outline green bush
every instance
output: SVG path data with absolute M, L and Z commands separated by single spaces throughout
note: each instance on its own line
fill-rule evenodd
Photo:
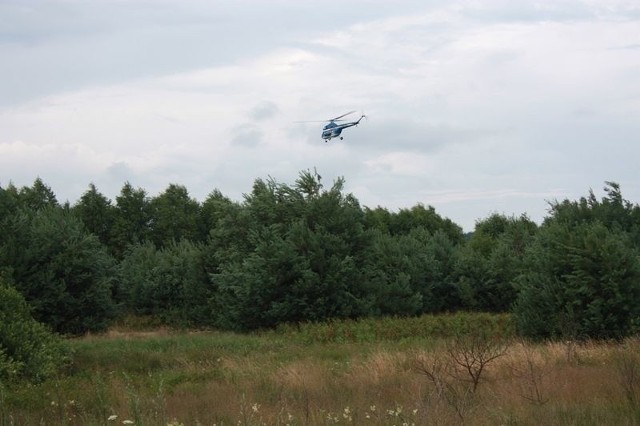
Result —
M 8 381 L 25 380 L 37 382 L 53 375 L 64 365 L 67 359 L 67 350 L 62 339 L 48 330 L 44 325 L 34 320 L 27 302 L 17 290 L 0 283 L 0 381 Z
M 45 207 L 37 211 L 21 211 L 4 220 L 4 234 L 0 242 L 0 267 L 6 266 L 6 280 L 21 293 L 33 309 L 32 314 L 35 319 L 46 324 L 59 333 L 79 335 L 89 331 L 101 331 L 106 329 L 115 313 L 112 295 L 114 276 L 114 261 L 96 237 L 88 233 L 79 219 L 64 209 L 53 207 Z
M 124 304 L 128 314 L 154 316 L 163 323 L 175 326 L 211 326 L 212 317 L 208 303 L 211 293 L 207 275 L 202 260 L 201 245 L 184 240 L 167 244 L 164 248 L 158 249 L 150 242 L 132 245 L 127 252 L 127 255 L 120 265 L 120 280 L 119 296 Z
M 607 182 L 604 190 L 607 195 L 599 201 L 593 192 L 577 201 L 567 201 L 551 203 L 551 217 L 547 218 L 526 253 L 526 269 L 519 279 L 520 292 L 514 309 L 519 331 L 528 337 L 541 338 L 586 339 L 619 339 L 636 333 L 640 315 L 640 260 L 639 243 L 640 207 L 623 198 L 618 183 Z

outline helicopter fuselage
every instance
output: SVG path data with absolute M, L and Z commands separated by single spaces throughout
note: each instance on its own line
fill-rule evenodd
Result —
M 344 127 L 335 123 L 336 122 L 332 121 L 323 127 L 322 138 L 326 140 L 329 140 L 336 137 L 339 137 Z
M 331 120 L 328 124 L 323 127 L 322 137 L 325 141 L 329 141 L 333 138 L 340 137 L 340 139 L 344 139 L 340 136 L 342 131 L 342 130 L 353 126 L 357 126 L 364 116 L 363 114 L 357 121 L 340 124 L 336 124 L 335 120 Z

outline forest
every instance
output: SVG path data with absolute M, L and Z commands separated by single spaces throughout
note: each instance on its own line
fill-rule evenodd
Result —
M 155 197 L 127 182 L 113 201 L 107 198 L 92 183 L 75 204 L 60 203 L 51 188 L 39 178 L 29 187 L 3 186 L 0 190 L 0 370 L 0 377 L 38 379 L 48 376 L 54 368 L 48 361 L 65 352 L 55 336 L 76 336 L 104 331 L 117 320 L 131 316 L 147 317 L 173 327 L 218 329 L 242 332 L 273 329 L 284 324 L 320 323 L 328 320 L 415 316 L 466 311 L 512 314 L 518 334 L 533 339 L 622 339 L 638 332 L 640 324 L 640 206 L 623 198 L 619 184 L 606 181 L 602 199 L 589 190 L 583 198 L 550 202 L 547 217 L 538 225 L 524 215 L 511 217 L 496 213 L 477 221 L 474 231 L 466 236 L 458 225 L 438 214 L 433 207 L 420 204 L 399 211 L 361 206 L 355 196 L 345 192 L 343 178 L 326 187 L 316 171 L 301 171 L 296 181 L 291 184 L 257 178 L 242 202 L 233 201 L 215 189 L 202 203 L 191 197 L 186 187 L 173 183 Z

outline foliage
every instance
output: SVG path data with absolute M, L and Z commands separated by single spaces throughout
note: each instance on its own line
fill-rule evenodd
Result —
M 18 291 L 0 281 L 0 382 L 21 380 L 36 381 L 41 381 L 55 374 L 65 362 L 68 354 L 63 342 L 57 335 L 53 334 L 43 325 L 35 321 L 31 315 L 30 309 L 23 297 Z
M 151 240 L 159 247 L 167 246 L 174 241 L 179 241 L 183 239 L 193 241 L 197 241 L 198 229 L 199 203 L 194 199 L 190 197 L 186 188 L 182 185 L 170 184 L 163 193 L 151 199 L 149 206 L 152 224 L 150 236 Z
M 241 211 L 227 220 L 243 222 L 242 237 L 243 243 L 239 245 L 235 238 L 222 238 L 218 232 L 212 233 L 213 258 L 218 260 L 217 271 L 212 277 L 217 289 L 217 306 L 224 306 L 225 310 L 218 319 L 222 326 L 244 329 L 271 327 L 280 323 L 364 315 L 367 311 L 362 271 L 358 266 L 363 249 L 368 243 L 367 235 L 363 231 L 361 223 L 362 211 L 353 196 L 342 194 L 343 180 L 337 180 L 330 190 L 323 191 L 320 176 L 307 172 L 301 174 L 294 187 L 272 181 L 257 180 Z
M 199 240 L 204 242 L 208 239 L 210 232 L 220 226 L 220 222 L 228 215 L 233 206 L 233 202 L 227 197 L 223 195 L 220 191 L 216 189 L 210 193 L 200 207 L 198 220 L 199 234 Z
M 19 203 L 19 199 L 18 190 L 13 184 L 11 184 L 5 188 L 0 187 L 0 227 L 5 219 L 16 212 L 18 208 Z
M 367 250 L 368 262 L 364 269 L 370 296 L 375 297 L 372 306 L 372 313 L 376 315 L 409 315 L 453 311 L 460 306 L 455 285 L 455 269 L 458 248 L 444 231 L 438 230 L 433 234 L 424 227 L 417 227 L 407 234 L 395 236 L 375 230 L 371 231 L 374 237 L 372 247 Z
M 530 336 L 622 337 L 638 328 L 637 288 L 638 252 L 640 245 L 640 208 L 623 198 L 618 183 L 606 182 L 605 197 L 599 200 L 593 193 L 576 201 L 552 202 L 549 216 L 540 228 L 525 215 L 508 217 L 497 213 L 477 222 L 474 232 L 463 237 L 461 228 L 423 204 L 393 212 L 382 207 L 362 209 L 354 195 L 344 193 L 344 179 L 339 179 L 326 189 L 318 172 L 302 171 L 292 186 L 270 179 L 257 179 L 243 202 L 234 202 L 215 189 L 202 204 L 192 198 L 184 186 L 172 184 L 156 197 L 148 197 L 146 191 L 126 183 L 113 203 L 92 184 L 73 207 L 59 205 L 52 190 L 38 177 L 30 187 L 17 188 L 12 184 L 0 189 L 0 272 L 26 297 L 35 317 L 61 332 L 74 334 L 103 329 L 116 314 L 155 316 L 155 321 L 186 326 L 214 326 L 243 330 L 276 327 L 280 324 L 382 316 L 406 316 L 463 310 L 501 312 L 515 310 L 521 330 Z
M 426 264 L 422 266 L 424 270 L 425 287 L 429 289 L 430 293 L 430 299 L 425 296 L 423 308 L 423 312 L 435 313 L 453 311 L 460 309 L 461 305 L 455 279 L 457 264 L 457 260 L 459 253 L 459 247 L 449 234 L 438 229 L 427 241 L 423 251 L 427 259 Z M 421 232 L 419 228 L 413 232 Z
M 91 183 L 88 190 L 82 195 L 77 203 L 73 206 L 72 210 L 84 224 L 89 232 L 98 237 L 101 243 L 110 247 L 111 232 L 113 227 L 114 213 L 114 209 L 109 199 L 99 192 L 93 183 Z
M 553 217 L 548 218 L 527 255 L 528 269 L 521 275 L 521 290 L 515 311 L 520 329 L 525 335 L 537 337 L 592 338 L 621 338 L 636 331 L 640 314 L 640 257 L 632 232 L 636 228 L 630 218 L 637 208 L 621 200 L 618 192 L 611 189 L 602 201 L 597 201 L 593 196 L 574 203 L 567 201 L 553 205 Z
M 394 238 L 389 234 L 375 230 L 370 232 L 372 236 L 372 245 L 368 253 L 367 263 L 364 269 L 364 280 L 369 289 L 369 293 L 373 299 L 372 302 L 371 313 L 376 316 L 395 315 L 414 315 L 422 312 L 423 302 L 423 292 L 419 291 L 417 282 L 420 278 L 420 265 L 416 262 L 421 254 L 420 250 L 416 250 L 415 239 L 407 236 L 400 238 Z
M 467 309 L 496 312 L 506 312 L 510 310 L 517 297 L 518 291 L 516 285 L 517 278 L 525 269 L 526 248 L 532 243 L 537 232 L 537 225 L 525 215 L 518 217 L 509 217 L 498 214 L 494 214 L 489 217 L 476 223 L 475 231 L 466 245 L 460 250 L 457 270 L 459 275 L 458 282 L 462 302 Z
M 462 229 L 449 219 L 441 217 L 435 210 L 433 206 L 426 207 L 420 203 L 408 209 L 401 209 L 397 212 L 389 212 L 387 209 L 380 207 L 373 209 L 365 208 L 365 223 L 367 227 L 377 229 L 383 232 L 387 232 L 394 236 L 401 235 L 405 235 L 418 228 L 422 228 L 433 234 L 437 231 L 444 232 L 453 243 L 458 244 L 462 242 L 463 238 Z
M 116 205 L 113 213 L 114 215 L 110 238 L 112 251 L 118 259 L 122 258 L 126 250 L 129 245 L 143 242 L 147 240 L 150 234 L 151 216 L 149 201 L 146 192 L 140 188 L 136 189 L 127 181 L 116 198 Z
M 201 246 L 185 240 L 171 244 L 159 250 L 150 242 L 131 246 L 120 266 L 120 284 L 118 293 L 126 311 L 137 314 L 157 316 L 165 323 L 177 326 L 210 325 L 213 317 L 208 302 L 211 296 L 209 283 L 204 269 Z
M 565 224 L 571 228 L 584 223 L 600 222 L 610 230 L 626 232 L 637 238 L 640 230 L 640 207 L 623 198 L 619 184 L 612 182 L 606 182 L 604 189 L 606 196 L 599 201 L 591 189 L 587 197 L 582 197 L 577 201 L 564 200 L 560 202 L 554 202 L 550 204 L 550 210 L 551 216 L 546 220 Z M 635 243 L 639 244 L 640 240 L 634 238 Z
M 30 210 L 40 210 L 44 208 L 60 206 L 54 193 L 50 187 L 43 182 L 38 176 L 31 187 L 22 187 L 18 193 L 18 197 L 21 207 Z
M 60 333 L 78 334 L 105 329 L 114 313 L 111 295 L 113 276 L 113 260 L 95 236 L 87 233 L 82 223 L 70 212 L 53 206 L 39 210 L 19 212 L 7 219 L 3 243 L 0 247 L 0 265 L 6 265 L 8 280 L 21 292 L 32 307 L 34 317 Z

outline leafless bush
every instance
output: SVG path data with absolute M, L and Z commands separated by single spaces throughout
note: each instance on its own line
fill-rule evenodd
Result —
M 418 358 L 416 361 L 416 370 L 420 373 L 424 375 L 433 386 L 433 389 L 430 395 L 443 402 L 448 406 L 452 408 L 463 425 L 468 413 L 472 410 L 474 402 L 472 388 L 465 383 L 460 382 L 453 371 L 453 365 L 449 359 L 437 358 L 432 359 Z
M 447 353 L 454 366 L 453 372 L 458 379 L 462 381 L 468 381 L 471 386 L 471 391 L 475 393 L 482 378 L 485 370 L 488 364 L 505 354 L 507 349 L 507 344 L 503 339 L 489 337 L 483 333 L 479 332 L 465 335 L 460 335 L 447 345 Z
M 519 343 L 524 357 L 523 361 L 519 360 L 511 362 L 510 366 L 513 376 L 521 380 L 521 394 L 523 398 L 537 405 L 543 405 L 550 399 L 544 395 L 543 384 L 544 376 L 548 374 L 549 370 L 548 360 L 546 358 L 540 359 L 536 355 L 536 349 L 524 340 Z
M 489 337 L 482 332 L 458 336 L 447 344 L 444 356 L 432 358 L 418 357 L 415 364 L 416 371 L 424 375 L 433 386 L 433 393 L 439 400 L 443 401 L 454 410 L 461 423 L 464 423 L 468 413 L 475 407 L 475 397 L 479 384 L 483 378 L 488 364 L 505 354 L 507 349 L 506 343 L 499 339 Z

